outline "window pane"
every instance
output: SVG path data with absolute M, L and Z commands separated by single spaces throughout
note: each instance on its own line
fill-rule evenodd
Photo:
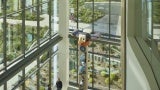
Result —
M 3 5 L 4 5 L 2 1 L 2 0 L 0 2 L 0 8 L 1 6 L 0 13 L 0 17 L 3 16 Z
M 49 71 L 48 73 L 49 66 L 49 62 L 48 62 L 43 66 L 42 67 L 40 70 L 40 89 L 42 90 L 46 90 L 49 84 Z
M 77 50 L 76 46 L 77 44 L 77 40 L 73 38 L 71 38 L 69 39 L 70 45 L 69 46 L 70 50 L 69 55 L 70 55 L 69 60 L 69 76 L 70 80 L 69 78 L 70 82 L 77 83 L 79 82 L 77 82 L 78 76 L 77 71 L 78 73 L 77 69 L 78 71 L 77 64 L 78 64 L 77 61 L 77 51 L 75 50 Z
M 54 84 L 54 72 L 55 74 L 54 70 L 54 66 L 53 62 L 54 64 L 54 59 L 52 59 L 53 57 L 52 55 L 51 60 L 51 87 L 53 90 Z
M 52 5 L 51 10 L 51 17 L 52 15 L 51 19 L 52 18 L 51 22 L 52 22 L 51 26 L 52 30 L 51 28 L 52 31 L 51 32 L 52 34 L 50 35 L 53 35 L 58 32 L 59 28 L 58 29 L 59 25 L 59 14 L 58 16 L 59 12 L 59 7 L 58 9 L 59 5 L 58 2 L 60 1 L 58 0 L 53 0 L 51 3 L 51 7 Z
M 118 84 L 118 79 L 122 77 L 119 76 L 121 76 L 119 72 L 120 66 L 119 68 L 120 62 L 120 38 L 121 34 L 120 13 L 121 4 L 120 0 L 117 0 L 113 2 L 110 0 L 95 0 L 93 3 L 93 0 L 84 0 L 78 1 L 78 5 L 76 0 L 70 0 L 69 26 L 70 32 L 75 31 L 78 27 L 78 30 L 83 30 L 81 31 L 91 33 L 96 33 L 96 36 L 97 34 L 99 38 L 93 38 L 97 41 L 92 40 L 95 42 L 90 42 L 90 45 L 88 49 L 88 83 L 89 87 L 100 89 L 104 89 L 104 88 L 108 89 L 109 84 L 112 88 L 119 89 L 121 82 L 119 83 Z M 70 78 L 73 77 L 73 71 L 71 71 L 75 67 L 77 67 L 77 64 L 73 62 L 76 61 L 77 63 L 77 60 L 73 59 L 73 54 L 77 58 L 76 54 L 77 48 L 76 50 L 77 41 L 76 41 L 72 38 L 70 38 L 69 43 L 70 41 Z M 81 58 L 81 53 L 78 53 L 80 60 Z M 110 81 L 110 84 L 109 83 L 109 76 L 112 77 Z M 116 72 L 115 75 L 113 75 L 113 72 Z M 110 40 L 113 43 L 109 43 Z M 72 53 L 74 49 L 74 53 L 72 54 Z M 100 75 L 102 74 L 100 73 L 104 74 L 106 75 Z M 113 82 L 115 83 L 111 83 L 111 82 Z M 110 62 L 110 67 L 109 65 Z M 115 79 L 116 76 L 116 81 Z
M 25 82 L 26 90 L 36 90 L 37 88 L 37 81 L 36 74 L 34 74 L 30 76 Z
M 77 40 L 73 38 L 69 38 L 69 51 L 70 49 L 69 53 L 70 57 L 69 55 L 69 79 L 70 85 L 77 85 L 79 83 L 78 80 L 78 74 L 79 70 L 78 63 L 80 62 L 76 62 L 80 60 L 77 60 L 79 56 L 76 54 L 78 54 L 77 47 L 77 42 L 78 42 Z M 77 9 L 77 4 L 78 6 L 77 0 L 69 0 L 69 32 L 71 32 L 78 29 L 78 25 L 76 21 L 78 17 L 77 12 L 78 12 Z
M 25 68 L 25 74 L 27 78 L 26 82 L 25 80 L 26 90 L 36 90 L 37 86 L 37 80 L 36 76 L 37 68 L 37 60 L 34 60 L 31 64 L 26 67 Z
M 0 71 L 3 67 L 3 41 L 4 43 L 3 38 L 3 31 L 2 22 L 0 22 L 0 39 L 1 37 L 0 44 Z M 1 17 L 1 19 L 2 19 L 2 18 Z
M 152 10 L 153 14 L 152 16 L 153 20 L 153 23 L 152 21 L 153 25 L 152 27 L 154 28 L 152 29 L 153 33 L 152 32 L 153 36 L 151 40 L 153 40 L 150 42 L 152 42 L 151 46 L 150 50 L 151 48 L 151 53 L 155 54 L 154 55 L 150 55 L 151 61 L 150 63 L 152 66 L 153 71 L 157 80 L 158 85 L 160 86 L 159 74 L 160 72 L 158 71 L 156 70 L 158 70 L 158 66 L 160 65 L 159 61 L 160 59 L 160 10 L 159 12 L 160 6 L 160 1 L 158 0 L 157 0 L 152 3 L 153 7 L 152 5 L 153 9 L 153 12 Z
M 17 74 L 8 81 L 7 82 L 7 89 L 10 90 L 16 86 L 16 84 L 17 86 L 20 80 L 21 82 L 22 78 L 22 72 L 20 72 Z
M 37 1 L 38 0 L 26 0 L 26 7 L 28 7 L 36 5 Z
M 6 4 L 7 14 L 14 13 L 12 12 L 17 11 L 18 8 L 21 8 L 17 6 L 21 6 L 17 4 L 21 4 L 16 0 L 7 0 L 7 6 Z
M 49 19 L 48 8 L 49 10 L 48 6 L 48 2 L 44 2 L 43 0 L 43 3 L 40 7 L 40 37 L 41 41 L 43 39 L 49 38 Z
M 37 68 L 37 60 L 34 60 L 33 62 L 26 67 L 25 68 L 25 74 L 28 74 L 26 75 L 33 73 Z
M 159 51 L 160 51 L 160 10 L 159 12 L 160 6 L 160 1 L 156 1 L 158 2 L 154 2 L 153 5 L 153 38 L 156 44 Z M 154 46 L 153 47 L 154 49 Z
M 21 44 L 22 36 L 22 32 L 21 34 L 22 30 L 22 21 L 21 12 L 18 13 L 9 15 L 10 16 L 6 17 L 10 19 L 7 19 L 7 32 L 6 36 L 7 40 L 6 42 L 7 44 L 6 48 L 7 46 L 7 53 L 6 51 L 7 55 L 7 62 L 11 62 L 12 60 L 16 58 L 20 55 L 22 54 L 22 42 Z
M 37 35 L 37 10 L 34 8 L 29 8 L 31 9 L 27 9 L 25 13 L 25 20 L 26 18 L 25 23 L 26 26 L 24 27 L 26 28 L 25 33 L 25 47 L 27 51 L 32 49 L 33 48 L 37 46 L 37 38 L 38 40 Z

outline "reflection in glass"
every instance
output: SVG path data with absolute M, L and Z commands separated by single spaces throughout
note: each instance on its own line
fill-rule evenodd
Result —
M 158 2 L 153 2 L 153 38 L 157 46 L 157 48 L 160 52 L 160 10 L 159 12 L 160 6 L 160 1 L 156 1 Z
M 33 62 L 26 67 L 25 68 L 25 74 L 30 74 L 34 72 L 37 68 L 36 65 L 37 67 L 37 61 L 35 59 Z
M 54 57 L 51 57 L 51 87 L 52 89 L 54 86 L 54 65 L 53 62 L 54 64 L 54 59 L 52 59 Z
M 148 22 L 147 25 L 148 23 L 147 27 L 148 25 L 147 30 L 149 37 L 153 36 L 152 35 L 152 2 L 147 2 L 148 15 Z
M 40 12 L 40 31 L 39 29 L 40 33 L 40 38 L 41 40 L 49 37 L 49 16 L 48 11 L 49 7 L 48 9 L 48 3 L 45 3 L 41 5 L 40 8 L 41 9 Z
M 77 82 L 78 77 L 77 72 L 78 68 L 77 67 L 77 57 L 76 52 L 77 54 L 76 47 L 76 43 L 75 39 L 71 38 L 69 39 L 70 43 L 70 50 L 69 55 L 70 53 L 69 62 L 69 76 L 70 80 L 69 78 L 70 82 L 78 83 Z
M 40 90 L 45 90 L 45 87 L 46 89 L 49 84 L 49 71 L 48 73 L 49 66 L 49 62 L 48 62 L 43 66 L 42 67 L 40 70 Z
M 3 39 L 2 41 L 3 37 L 3 31 L 2 22 L 0 22 L 0 39 L 1 37 L 0 44 L 0 71 L 3 67 L 2 63 L 3 65 Z
M 49 53 L 48 52 L 44 52 L 41 56 L 40 54 L 40 61 L 41 65 L 44 65 L 42 64 L 46 62 L 46 61 L 49 57 Z
M 37 66 L 37 60 L 34 60 L 33 62 L 26 67 L 25 68 L 25 75 L 27 78 L 25 81 L 25 86 L 26 90 L 36 90 L 37 88 L 37 80 L 36 76 Z
M 51 28 L 52 32 L 51 30 L 51 35 L 53 35 L 59 31 L 59 27 L 58 29 L 59 25 L 59 14 L 58 16 L 59 12 L 59 7 L 58 9 L 59 5 L 58 2 L 60 1 L 58 0 L 53 0 L 51 3 L 51 22 L 52 22 L 51 26 L 52 30 Z
M 36 5 L 37 1 L 38 0 L 26 0 L 26 7 L 33 6 L 35 6 Z M 33 7 L 35 8 L 37 7 Z
M 78 59 L 77 52 L 78 54 L 77 47 L 77 42 L 78 42 L 77 40 L 73 38 L 69 38 L 69 49 L 70 47 L 69 56 L 70 54 L 69 59 L 69 80 L 70 82 L 78 84 L 78 71 L 79 67 L 78 66 L 78 61 L 80 61 L 76 59 Z M 78 18 L 77 13 L 78 12 L 77 9 L 77 4 L 78 6 L 77 0 L 69 0 L 69 31 L 77 30 L 79 26 L 78 25 L 77 23 L 79 22 L 76 23 L 76 19 Z
M 0 8 L 1 6 L 0 11 L 0 17 L 3 16 L 3 4 L 2 0 L 0 2 Z
M 117 0 L 113 2 L 110 0 L 95 0 L 93 3 L 93 0 L 70 0 L 69 27 L 70 33 L 74 30 L 81 30 L 84 32 L 92 33 L 96 33 L 100 34 L 100 38 L 98 38 L 98 41 L 90 42 L 90 44 L 88 48 L 88 83 L 89 87 L 100 89 L 108 89 L 108 87 L 115 89 L 121 89 L 121 84 L 122 84 L 121 80 L 120 69 L 120 35 L 121 37 L 120 16 L 121 0 Z M 77 50 L 77 42 L 74 38 L 70 38 L 69 43 L 70 41 L 70 78 L 73 78 L 74 75 L 76 77 L 73 79 L 69 79 L 74 81 L 71 82 L 75 82 L 78 75 L 75 71 L 77 70 L 76 68 L 78 64 L 77 63 L 77 54 L 76 56 Z M 79 53 L 78 55 L 79 59 L 84 58 Z M 114 43 L 106 43 L 110 40 L 110 41 Z M 105 39 L 106 42 L 104 42 Z
M 77 72 L 78 68 L 77 67 L 77 57 L 76 52 L 77 54 L 76 47 L 76 39 L 72 38 L 69 39 L 70 45 L 69 43 L 70 50 L 69 55 L 70 53 L 69 62 L 69 76 L 70 80 L 69 78 L 70 82 L 77 82 L 77 77 L 78 79 Z
M 25 87 L 26 85 L 25 89 L 26 88 L 25 90 L 36 90 L 37 88 L 37 81 L 36 74 L 31 75 L 25 82 Z
M 20 17 L 15 17 L 14 14 L 7 17 L 11 19 L 7 19 L 7 27 L 6 25 L 7 29 L 7 34 L 6 36 L 7 40 L 6 44 L 7 42 L 7 62 L 9 62 L 14 59 L 18 57 L 18 56 L 22 54 L 22 45 L 21 41 L 22 37 L 22 32 L 21 34 L 22 27 L 21 22 L 22 24 L 22 20 L 19 20 L 23 17 L 18 16 Z M 17 13 L 17 15 L 19 15 L 22 13 Z
M 33 8 L 29 8 L 31 9 L 27 9 L 25 12 L 25 17 L 26 21 L 25 19 L 25 26 L 26 24 L 25 29 L 25 47 L 26 51 L 28 51 L 37 46 L 37 38 L 38 40 L 37 31 L 37 11 L 33 11 Z
M 22 79 L 23 75 L 22 77 L 22 72 L 20 72 L 17 74 L 8 81 L 7 82 L 7 89 L 10 90 L 16 86 L 17 84 L 18 86 L 18 84 Z
M 7 14 L 12 13 L 15 11 L 17 11 L 18 7 L 19 6 L 21 6 L 17 4 L 19 4 L 18 0 L 7 0 L 7 6 L 6 4 Z

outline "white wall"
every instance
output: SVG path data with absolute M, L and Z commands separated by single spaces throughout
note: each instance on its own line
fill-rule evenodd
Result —
M 128 40 L 127 41 L 127 68 L 126 66 L 127 70 L 127 77 L 126 81 L 127 85 L 126 89 L 129 90 L 151 90 L 150 87 L 150 86 L 142 69 L 137 59 L 137 58 L 134 53 L 132 49 Z
M 141 15 L 137 15 L 137 11 L 138 13 L 141 9 L 141 1 L 143 0 L 126 0 L 127 2 L 126 8 L 127 6 L 126 15 L 126 29 L 127 33 L 126 48 L 126 75 L 127 73 L 126 82 L 126 89 L 129 90 L 159 90 L 155 79 L 151 68 L 143 53 L 136 40 L 135 41 L 135 36 L 137 28 L 140 28 L 142 25 L 139 19 L 142 19 Z M 139 38 L 137 37 L 138 40 L 141 40 L 141 43 L 144 45 L 146 44 L 142 42 L 143 41 L 141 37 Z M 139 31 L 142 31 L 142 29 L 138 29 Z M 140 33 L 142 32 L 138 32 Z

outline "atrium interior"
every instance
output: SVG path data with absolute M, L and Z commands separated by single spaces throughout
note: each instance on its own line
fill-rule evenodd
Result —
M 56 83 L 59 77 L 63 84 L 62 90 L 136 90 L 160 90 L 160 73 L 159 69 L 160 65 L 160 0 L 0 0 L 0 67 L 0 90 L 46 90 L 50 87 L 54 90 L 56 90 Z M 82 41 L 86 42 L 82 44 Z

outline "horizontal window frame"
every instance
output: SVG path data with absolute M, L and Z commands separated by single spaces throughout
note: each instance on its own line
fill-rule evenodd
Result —
M 25 58 L 21 58 L 21 61 L 20 61 L 14 65 L 5 72 L 3 72 L 0 76 L 0 86 L 2 85 L 10 79 L 16 74 L 20 71 L 22 70 L 31 63 L 35 60 L 35 58 L 42 54 L 50 48 L 47 47 L 52 47 L 62 40 L 62 37 L 59 35 L 55 35 L 57 36 L 50 38 L 52 39 L 45 42 L 47 43 L 45 43 L 38 48 L 37 48 L 31 52 L 30 53 L 28 56 L 27 54 Z

